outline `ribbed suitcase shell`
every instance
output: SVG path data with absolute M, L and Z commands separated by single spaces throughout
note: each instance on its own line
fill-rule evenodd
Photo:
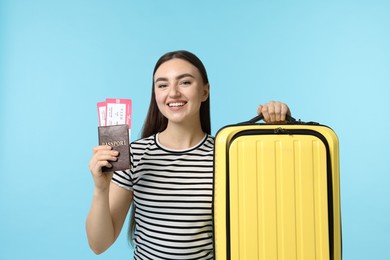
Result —
M 215 260 L 222 260 L 337 260 L 341 259 L 341 231 L 339 177 L 339 152 L 337 135 L 328 127 L 319 125 L 291 124 L 282 125 L 252 124 L 228 126 L 222 129 L 217 133 L 215 141 L 214 191 L 213 198 L 214 232 Z

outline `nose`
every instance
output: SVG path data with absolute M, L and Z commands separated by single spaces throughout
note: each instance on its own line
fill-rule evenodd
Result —
M 170 87 L 169 92 L 169 97 L 174 98 L 176 98 L 180 96 L 180 93 L 178 85 L 174 84 L 173 83 Z

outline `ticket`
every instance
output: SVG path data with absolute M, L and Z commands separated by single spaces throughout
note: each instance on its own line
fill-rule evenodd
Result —
M 98 114 L 98 118 L 99 126 L 106 126 L 106 102 L 98 102 L 97 104 Z
M 132 108 L 132 99 L 108 98 L 103 102 L 98 102 L 97 105 L 98 112 L 99 126 L 106 126 L 121 125 L 126 124 L 128 128 L 129 132 L 129 139 L 131 135 L 131 130 Z
M 131 121 L 132 107 L 132 103 L 131 99 L 108 98 L 107 98 L 106 101 L 106 122 L 107 126 L 110 125 L 127 124 L 129 129 L 131 129 Z

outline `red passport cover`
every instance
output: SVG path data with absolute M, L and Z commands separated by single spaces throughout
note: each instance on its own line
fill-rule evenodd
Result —
M 127 123 L 122 125 L 100 126 L 98 128 L 99 145 L 107 145 L 111 146 L 113 150 L 119 151 L 118 161 L 110 161 L 112 168 L 103 167 L 102 170 L 104 172 L 110 172 L 117 171 L 126 170 L 130 168 L 130 160 L 129 137 L 129 132 Z

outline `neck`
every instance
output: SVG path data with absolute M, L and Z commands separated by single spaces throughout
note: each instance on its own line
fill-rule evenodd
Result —
M 169 122 L 167 127 L 164 131 L 159 134 L 159 142 L 165 147 L 178 150 L 182 150 L 190 148 L 194 146 L 200 142 L 204 138 L 205 134 L 202 130 L 200 125 L 196 126 L 185 126 L 181 124 L 177 125 Z

